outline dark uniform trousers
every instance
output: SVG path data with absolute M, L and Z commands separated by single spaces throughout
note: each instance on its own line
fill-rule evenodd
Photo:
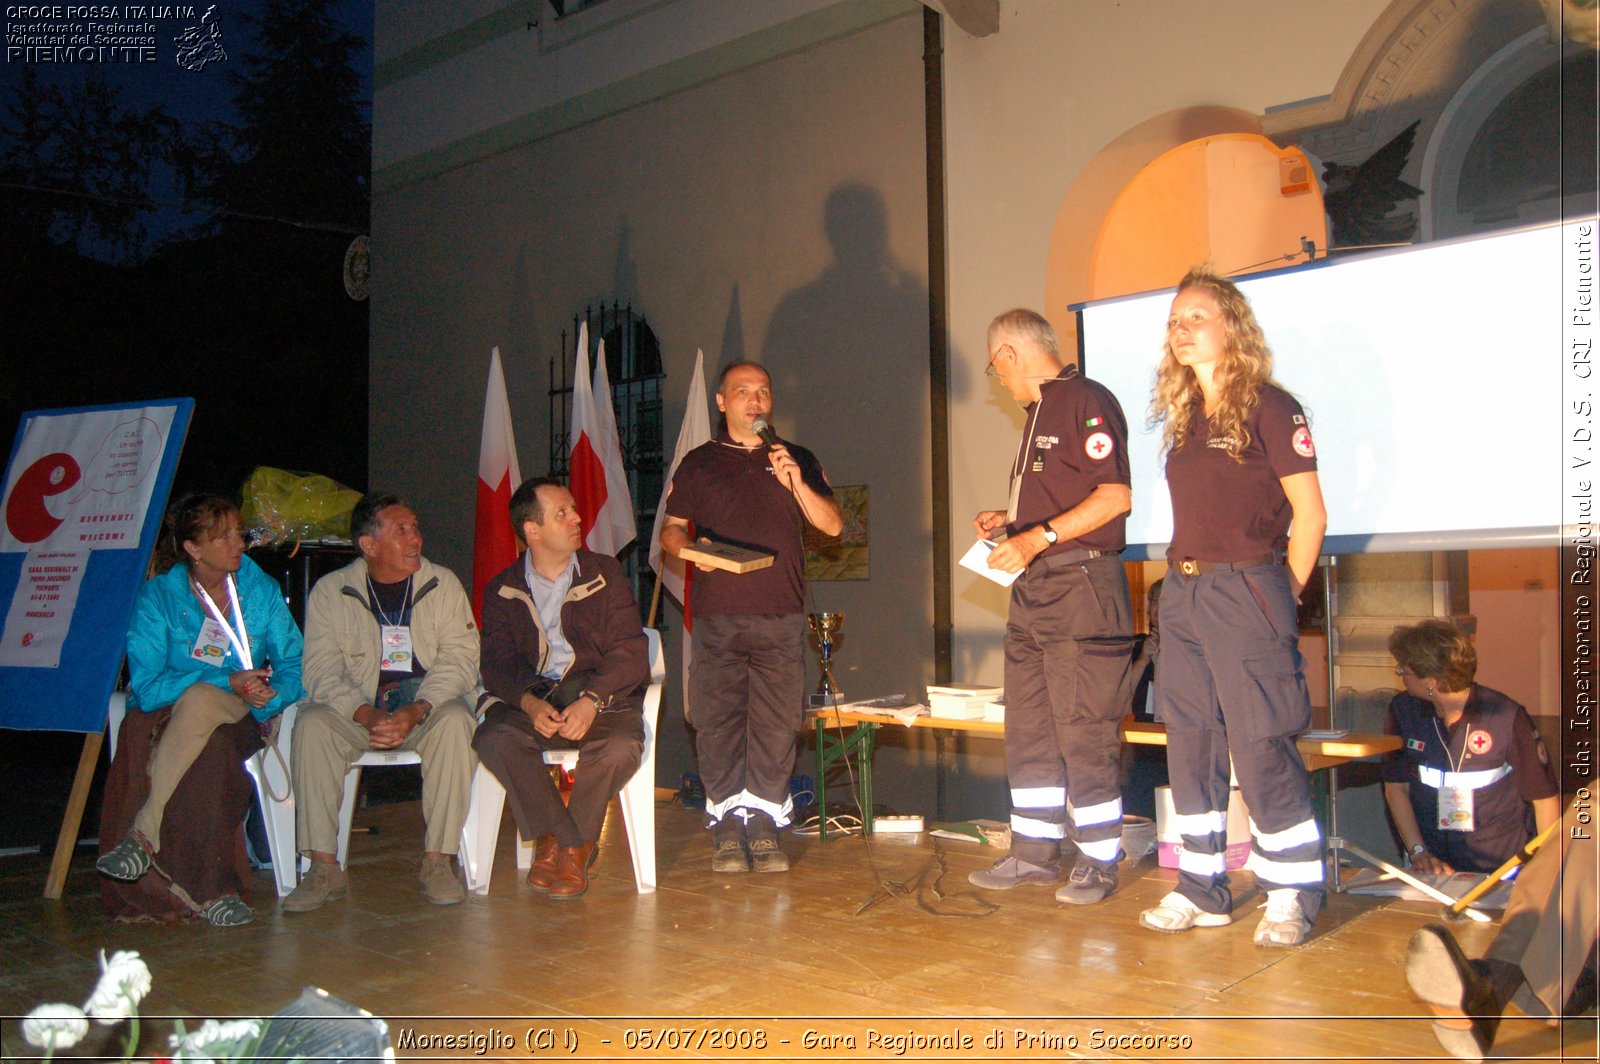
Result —
M 1225 871 L 1226 822 L 1231 763 L 1251 815 L 1252 851 L 1248 866 L 1262 889 L 1299 888 L 1306 918 L 1315 921 L 1322 902 L 1321 834 L 1313 815 L 1309 776 L 1295 744 L 1295 736 L 1311 727 L 1310 704 L 1297 647 L 1298 623 L 1286 566 L 1272 565 L 1186 577 L 1175 566 L 1168 574 L 1161 601 L 1162 647 L 1156 674 L 1156 717 L 1167 727 L 1169 775 L 1184 852 L 1180 855 L 1178 891 L 1204 912 L 1231 913 L 1232 900 Z
M 766 813 L 780 829 L 789 823 L 793 810 L 790 792 L 798 731 L 803 721 L 804 657 L 806 621 L 802 613 L 775 615 L 717 615 L 695 617 L 692 638 L 690 722 L 694 729 L 698 767 L 707 797 L 706 814 L 713 824 L 736 812 L 743 819 L 756 812 Z
M 1045 866 L 1058 860 L 1071 813 L 1072 836 L 1081 854 L 1106 865 L 1118 860 L 1122 827 L 1120 780 L 1120 720 L 1125 716 L 1131 680 L 1132 628 L 1128 583 L 1119 556 L 1108 555 L 1080 562 L 1053 565 L 1050 558 L 1039 559 L 1013 584 L 1005 641 L 1005 755 L 1011 798 L 1012 854 L 1024 861 Z
M 636 708 L 598 713 L 584 739 L 574 741 L 558 736 L 547 738 L 538 733 L 525 713 L 502 702 L 492 703 L 472 741 L 481 761 L 504 786 L 521 837 L 530 842 L 549 832 L 561 846 L 574 846 L 598 840 L 608 805 L 641 764 L 644 738 L 642 715 Z M 580 753 L 569 804 L 564 805 L 548 766 L 541 760 L 544 750 L 578 749 Z

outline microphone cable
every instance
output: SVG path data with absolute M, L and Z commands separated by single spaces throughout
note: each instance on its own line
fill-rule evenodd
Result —
M 941 884 L 949 872 L 948 854 L 941 840 L 934 838 L 934 851 L 909 881 L 891 880 L 879 866 L 873 835 L 864 829 L 869 816 L 862 805 L 859 785 L 848 752 L 842 747 L 846 728 L 836 690 L 830 686 L 828 693 L 832 727 L 840 738 L 842 762 L 845 768 L 851 796 L 861 824 L 860 834 L 866 849 L 871 878 L 876 885 L 874 890 L 851 914 L 858 917 L 886 897 L 911 910 L 942 918 L 971 919 L 986 917 L 1001 909 L 970 889 L 946 893 Z M 796 502 L 802 571 L 805 563 L 805 536 L 807 525 L 815 526 L 795 483 L 784 485 Z M 785 445 L 764 418 L 756 418 L 752 427 L 768 447 Z M 924 890 L 932 894 L 937 903 L 950 903 L 969 898 L 977 911 L 958 911 L 936 907 L 924 897 Z M 810 581 L 801 572 L 810 615 L 819 613 Z M 819 806 L 817 815 L 820 846 L 822 826 L 828 816 L 827 809 Z M 936 872 L 930 884 L 925 882 L 931 872 Z M 823 736 L 818 733 L 817 742 L 822 744 Z

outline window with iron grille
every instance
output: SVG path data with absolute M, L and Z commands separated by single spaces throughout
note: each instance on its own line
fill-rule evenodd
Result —
M 567 478 L 571 446 L 571 414 L 576 337 L 580 323 L 588 323 L 590 365 L 594 365 L 600 340 L 604 341 L 612 402 L 635 521 L 636 537 L 619 555 L 632 583 L 643 617 L 647 612 L 655 578 L 648 566 L 649 541 L 664 483 L 662 384 L 664 379 L 659 342 L 643 316 L 615 302 L 575 314 L 571 331 L 562 331 L 560 359 L 552 360 L 549 393 L 551 474 Z

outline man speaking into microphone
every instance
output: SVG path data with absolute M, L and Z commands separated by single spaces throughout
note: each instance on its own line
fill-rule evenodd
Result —
M 724 424 L 716 438 L 685 455 L 670 484 L 660 548 L 673 558 L 697 540 L 749 549 L 775 557 L 772 566 L 739 574 L 698 564 L 693 589 L 691 703 L 697 754 L 714 846 L 714 872 L 786 872 L 790 862 L 779 845 L 779 832 L 793 816 L 789 790 L 805 685 L 805 601 L 803 530 L 807 523 L 828 535 L 838 535 L 844 522 L 822 467 L 808 449 L 780 440 L 767 423 L 773 403 L 770 375 L 756 362 L 734 362 L 720 371 L 716 399 Z

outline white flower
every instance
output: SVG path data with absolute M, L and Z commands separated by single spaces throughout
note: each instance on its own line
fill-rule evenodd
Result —
M 72 1005 L 60 1003 L 38 1005 L 22 1022 L 22 1035 L 29 1044 L 38 1048 L 50 1050 L 69 1048 L 75 1045 L 88 1033 L 88 1023 L 84 1011 Z
M 112 1026 L 135 1013 L 139 1003 L 152 987 L 152 978 L 147 966 L 135 951 L 117 951 L 108 959 L 102 949 L 99 957 L 103 975 L 83 1009 L 102 1026 Z
M 261 1019 L 243 1019 L 225 1022 L 208 1019 L 195 1031 L 182 1035 L 171 1035 L 170 1043 L 175 1051 L 174 1058 L 189 1061 L 207 1060 L 219 1056 L 225 1059 L 232 1059 L 241 1055 L 245 1049 L 252 1048 L 264 1029 Z

